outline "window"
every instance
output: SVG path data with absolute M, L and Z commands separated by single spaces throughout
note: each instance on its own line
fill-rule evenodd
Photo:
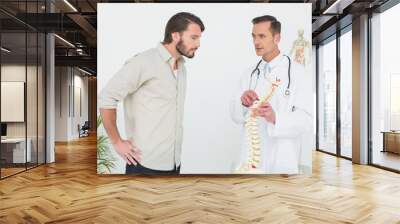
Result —
M 395 74 L 390 74 L 390 130 L 392 130 L 396 131 L 400 130 L 400 102 L 399 98 L 400 94 L 400 73 L 393 73 Z
M 318 146 L 319 150 L 320 150 L 332 153 L 336 153 L 336 41 L 335 39 L 319 46 L 318 51 L 319 62 L 318 81 L 318 112 L 319 116 L 318 129 Z
M 398 27 L 398 21 L 400 21 L 400 6 L 399 4 L 379 14 L 375 14 L 371 19 L 372 42 L 371 55 L 371 96 L 370 100 L 371 108 L 370 115 L 371 125 L 372 151 L 370 155 L 372 164 L 396 170 L 400 170 L 400 132 L 395 132 L 400 130 L 400 64 L 398 60 L 398 55 L 400 51 L 400 33 L 393 27 Z
M 45 34 L 16 20 L 8 15 L 0 11 L 0 16 L 3 20 L 9 22 L 2 24 L 0 31 L 0 44 L 1 48 L 0 67 L 0 88 L 1 95 L 0 113 L 6 115 L 1 118 L 2 134 L 2 138 L 0 146 L 0 178 L 4 178 L 11 175 L 18 173 L 45 163 L 45 60 L 46 56 L 45 47 L 46 41 Z M 22 15 L 24 13 L 44 13 L 43 9 L 44 1 L 21 2 L 21 0 L 15 10 Z M 15 2 L 5 2 L 1 1 L 0 6 L 15 6 Z M 13 101 L 9 99 L 11 95 L 18 100 Z
M 340 140 L 341 145 L 340 148 L 341 156 L 352 158 L 352 37 L 351 26 L 350 28 L 351 29 L 340 36 Z

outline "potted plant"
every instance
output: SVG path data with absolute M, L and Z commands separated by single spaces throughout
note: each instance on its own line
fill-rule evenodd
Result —
M 111 168 L 115 168 L 115 159 L 112 154 L 110 150 L 110 146 L 108 141 L 108 137 L 102 133 L 99 129 L 102 125 L 102 120 L 100 116 L 98 116 L 97 119 L 97 173 L 100 174 L 110 174 L 111 172 Z

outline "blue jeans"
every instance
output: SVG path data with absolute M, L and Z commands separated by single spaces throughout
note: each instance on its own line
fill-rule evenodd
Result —
M 163 170 L 155 170 L 148 168 L 145 167 L 138 163 L 136 164 L 138 165 L 130 165 L 126 164 L 126 174 L 142 174 L 161 175 L 179 175 L 180 171 L 180 166 L 172 170 L 165 171 Z

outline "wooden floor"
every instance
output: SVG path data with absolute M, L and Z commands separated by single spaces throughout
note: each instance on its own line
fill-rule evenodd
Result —
M 57 144 L 56 163 L 39 167 L 21 174 L 0 181 L 0 223 L 138 223 L 291 223 L 400 223 L 400 175 L 369 166 L 352 165 L 349 161 L 318 152 L 314 153 L 313 176 L 196 176 L 174 177 L 137 177 L 120 175 L 110 176 L 100 176 L 96 174 L 96 139 L 92 137 L 68 144 Z
M 1 170 L 1 176 L 2 178 L 5 177 L 21 172 L 26 170 L 25 166 L 24 168 L 0 168 Z
M 21 172 L 25 171 L 25 170 L 34 168 L 38 165 L 36 164 L 30 164 L 28 163 L 26 168 L 24 164 L 18 165 L 18 167 L 14 167 L 8 168 L 10 167 L 4 168 L 0 168 L 1 170 L 1 178 L 4 178 Z

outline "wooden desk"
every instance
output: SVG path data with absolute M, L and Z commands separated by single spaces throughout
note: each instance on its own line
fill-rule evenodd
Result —
M 398 154 L 400 154 L 400 131 L 393 132 L 391 131 L 384 131 L 380 133 L 383 133 L 383 152 L 390 152 Z

